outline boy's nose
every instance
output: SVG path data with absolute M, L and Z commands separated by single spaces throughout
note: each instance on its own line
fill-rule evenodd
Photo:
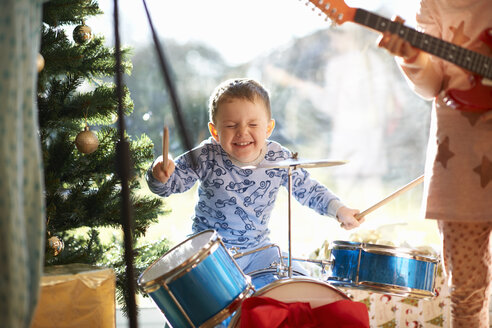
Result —
M 237 131 L 237 135 L 240 136 L 246 134 L 247 130 L 247 126 L 242 126 L 238 127 Z

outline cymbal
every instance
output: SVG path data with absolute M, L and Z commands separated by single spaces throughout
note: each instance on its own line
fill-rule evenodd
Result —
M 331 160 L 325 159 L 315 160 L 311 160 L 295 158 L 285 160 L 276 162 L 269 162 L 256 166 L 259 168 L 287 168 L 291 167 L 296 168 L 309 168 L 326 167 L 342 165 L 346 164 L 349 161 L 339 160 Z

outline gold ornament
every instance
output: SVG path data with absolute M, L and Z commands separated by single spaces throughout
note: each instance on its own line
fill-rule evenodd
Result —
M 88 42 L 92 39 L 92 29 L 88 26 L 84 24 L 75 27 L 73 31 L 73 38 L 76 43 L 80 45 L 84 44 Z
M 79 151 L 85 154 L 89 154 L 94 152 L 98 147 L 99 143 L 97 136 L 94 132 L 90 131 L 88 126 L 86 126 L 83 131 L 82 131 L 76 136 L 75 143 L 76 146 Z
M 55 256 L 59 255 L 63 250 L 64 248 L 64 242 L 60 238 L 56 236 L 53 236 L 48 239 L 48 245 L 50 250 L 51 250 L 53 255 Z
M 42 71 L 44 67 L 45 63 L 44 57 L 39 53 L 38 52 L 37 61 L 37 71 L 38 73 Z

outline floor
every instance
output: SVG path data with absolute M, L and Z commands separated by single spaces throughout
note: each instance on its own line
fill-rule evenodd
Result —
M 140 328 L 164 328 L 165 320 L 163 314 L 155 307 L 142 307 L 139 309 L 138 326 Z M 119 309 L 117 309 L 116 314 L 116 328 L 124 328 L 129 327 L 128 319 L 123 315 Z

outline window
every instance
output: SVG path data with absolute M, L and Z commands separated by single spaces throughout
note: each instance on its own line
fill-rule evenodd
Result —
M 309 169 L 310 173 L 337 194 L 347 206 L 364 210 L 419 176 L 423 173 L 431 103 L 423 101 L 410 90 L 390 55 L 376 46 L 378 34 L 363 27 L 349 22 L 333 29 L 315 9 L 301 2 L 280 0 L 148 1 L 149 9 L 169 62 L 187 126 L 185 131 L 180 131 L 174 120 L 167 90 L 162 78 L 142 4 L 137 1 L 125 0 L 120 5 L 123 42 L 134 49 L 132 76 L 124 77 L 135 105 L 134 113 L 128 120 L 128 130 L 131 135 L 148 134 L 156 145 L 156 155 L 161 154 L 159 149 L 163 122 L 170 126 L 171 136 L 170 151 L 176 156 L 183 151 L 179 133 L 187 133 L 195 145 L 209 136 L 207 106 L 208 97 L 216 85 L 226 78 L 244 76 L 256 78 L 270 90 L 273 114 L 277 124 L 271 138 L 299 153 L 300 157 L 313 160 L 326 159 L 348 160 L 345 166 Z M 412 247 L 440 247 L 435 222 L 423 219 L 421 214 L 422 188 L 421 184 L 367 216 L 365 224 L 357 230 L 348 232 L 340 228 L 335 220 L 317 215 L 314 211 L 293 202 L 293 252 L 299 256 L 307 256 L 327 240 L 352 240 Z M 185 239 L 190 230 L 193 207 L 182 208 L 183 200 L 188 204 L 194 201 L 196 189 L 181 195 L 174 195 L 166 202 L 172 211 L 150 234 L 167 237 L 176 243 Z M 375 1 L 347 1 L 351 6 L 364 8 L 387 18 L 399 13 L 412 26 L 418 1 Z M 280 195 L 271 221 L 272 239 L 287 249 L 287 191 Z M 106 1 L 100 3 L 107 17 L 92 23 L 93 32 L 104 32 L 111 43 L 112 3 Z

